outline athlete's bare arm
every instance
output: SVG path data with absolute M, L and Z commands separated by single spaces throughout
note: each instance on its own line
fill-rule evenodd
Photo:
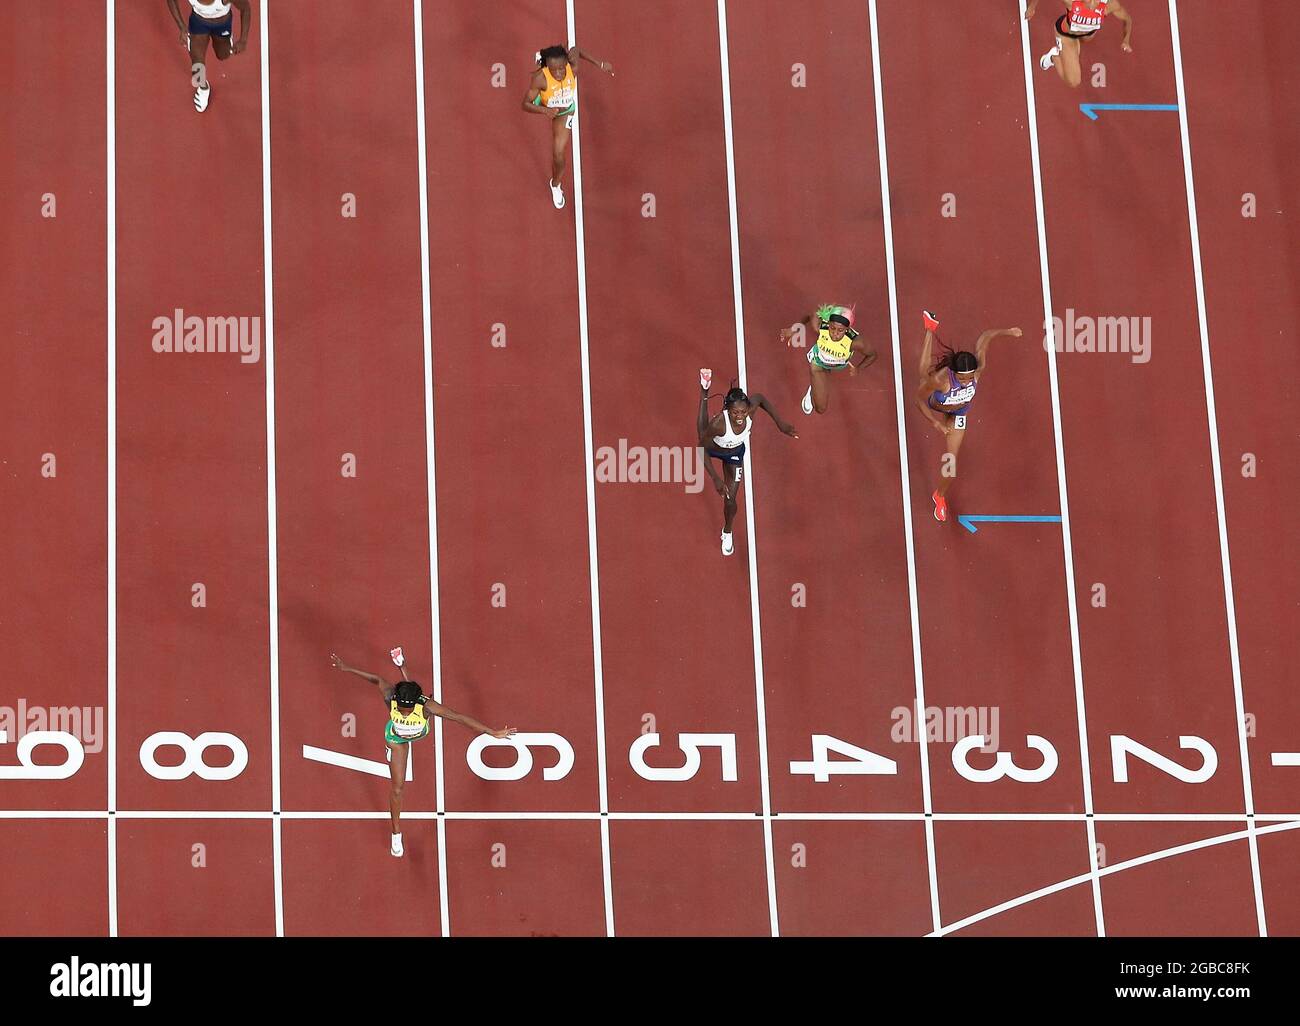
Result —
M 943 385 L 936 375 L 922 382 L 914 396 L 916 402 L 925 417 L 937 430 L 946 435 L 950 430 L 943 420 L 929 405 L 928 399 L 933 391 Z
M 584 59 L 612 77 L 614 73 L 614 67 L 612 63 L 600 59 L 591 54 L 582 51 L 576 45 L 568 51 L 568 61 L 577 76 L 580 61 Z
M 808 342 L 809 346 L 815 343 L 821 326 L 819 315 L 815 312 L 802 318 L 797 324 L 810 328 L 813 337 Z M 781 330 L 780 335 L 781 339 L 788 344 L 796 332 L 793 328 L 786 328 Z
M 704 409 L 707 399 L 701 398 L 701 420 L 705 425 L 698 431 L 699 445 L 706 450 L 712 445 L 712 437 L 722 432 L 724 428 L 720 420 L 726 414 L 720 414 L 711 420 L 704 420 L 707 416 Z M 703 465 L 713 485 L 721 496 L 725 491 L 725 482 L 713 464 L 713 460 L 706 455 L 703 459 Z
M 180 13 L 178 6 L 179 0 L 167 0 L 168 7 L 179 30 L 182 45 L 187 46 L 189 38 L 187 25 Z
M 533 74 L 530 83 L 530 87 L 523 101 L 522 106 L 526 112 L 540 114 L 553 118 L 558 113 L 534 102 L 541 94 L 545 87 L 545 78 L 541 68 L 537 68 Z
M 251 23 L 251 11 L 249 0 L 231 0 L 232 5 L 240 12 L 240 36 L 231 42 L 232 53 L 237 54 L 246 50 L 247 38 Z
M 516 733 L 516 728 L 506 726 L 496 731 L 470 716 L 456 712 L 430 698 L 425 701 L 424 706 L 426 713 L 439 716 L 447 720 L 462 724 L 477 734 L 482 733 L 488 734 L 495 738 L 506 738 Z
M 863 359 L 855 365 L 850 361 L 851 373 L 858 369 L 862 369 L 871 365 L 878 357 L 877 353 L 860 334 L 852 343 L 851 352 L 864 354 Z
M 798 436 L 793 426 L 783 421 L 768 399 L 761 394 L 755 393 L 750 398 L 752 405 L 764 409 L 774 421 L 782 432 L 788 436 L 797 438 Z
M 332 653 L 330 657 L 332 666 L 336 669 L 358 676 L 379 688 L 381 695 L 385 695 L 391 686 L 380 676 L 348 665 L 336 655 Z
M 1024 334 L 1019 327 L 1004 329 L 991 329 L 984 332 L 979 336 L 976 345 L 976 354 L 978 365 L 977 370 L 981 372 L 985 369 L 987 361 L 987 352 L 990 342 L 995 338 L 1001 336 L 1020 337 Z

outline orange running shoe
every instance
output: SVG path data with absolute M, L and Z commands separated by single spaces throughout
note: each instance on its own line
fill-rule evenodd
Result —
M 932 500 L 934 504 L 934 516 L 937 521 L 946 523 L 948 516 L 946 500 L 937 490 L 932 495 Z
M 937 332 L 939 328 L 939 322 L 936 315 L 929 311 L 923 310 L 923 324 L 927 331 Z

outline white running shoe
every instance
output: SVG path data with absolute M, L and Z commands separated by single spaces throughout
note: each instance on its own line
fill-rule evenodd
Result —
M 1053 58 L 1061 54 L 1063 47 L 1063 40 L 1059 35 L 1055 37 L 1055 46 L 1044 55 L 1040 60 L 1040 69 L 1044 71 L 1052 70 L 1053 62 Z
M 566 201 L 562 186 L 552 184 L 550 187 L 553 203 L 556 209 L 562 209 L 566 206 Z
M 802 412 L 807 415 L 811 415 L 814 411 L 812 396 L 812 389 L 811 385 L 802 400 L 801 405 Z
M 707 391 L 711 384 L 712 374 L 712 370 L 708 368 L 700 368 L 700 383 L 702 390 Z
M 390 851 L 393 856 L 398 857 L 403 856 L 404 852 L 401 833 L 396 833 L 391 836 L 391 844 Z
M 724 556 L 730 556 L 735 552 L 733 534 L 725 532 L 721 536 L 721 551 Z
M 194 105 L 197 112 L 205 112 L 210 102 L 211 87 L 209 85 L 196 89 L 194 95 Z

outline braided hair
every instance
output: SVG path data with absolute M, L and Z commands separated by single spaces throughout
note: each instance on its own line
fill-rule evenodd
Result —
M 933 333 L 941 354 L 931 373 L 937 373 L 943 369 L 948 369 L 956 373 L 970 373 L 978 370 L 979 361 L 974 353 L 964 350 L 955 350 L 943 343 L 936 329 Z
M 934 374 L 943 369 L 949 369 L 956 373 L 972 373 L 978 369 L 978 358 L 974 353 L 964 350 L 954 350 L 941 342 L 936 335 L 941 354 L 933 369 Z

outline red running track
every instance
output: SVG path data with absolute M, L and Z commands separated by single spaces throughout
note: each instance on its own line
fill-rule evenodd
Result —
M 12 869 L 0 883 L 3 933 L 873 934 L 1293 933 L 1297 809 L 1281 753 L 1298 751 L 1293 608 L 1273 582 L 1296 558 L 1281 515 L 1295 500 L 1283 406 L 1257 401 L 1258 354 L 1294 350 L 1296 230 L 1284 177 L 1298 150 L 1294 72 L 1272 50 L 1262 4 L 1242 4 L 1234 37 L 1217 32 L 1204 0 L 1139 10 L 1132 56 L 1120 53 L 1115 25 L 1086 49 L 1086 84 L 1077 93 L 1034 69 L 1031 118 L 1017 5 L 833 1 L 813 9 L 676 0 L 651 12 L 594 0 L 516 5 L 389 0 L 364 22 L 335 0 L 307 25 L 271 0 L 244 56 L 216 65 L 211 110 L 193 115 L 170 21 L 115 7 L 115 59 L 92 30 L 69 49 L 54 20 L 38 13 L 5 92 L 4 236 L 22 257 L 2 286 L 13 325 L 4 378 L 6 496 L 0 640 L 15 658 L 0 717 L 70 702 L 47 670 L 52 654 L 75 655 L 78 703 L 108 716 L 81 769 L 64 779 L 0 779 Z M 379 705 L 361 683 L 328 670 L 330 651 L 380 673 L 393 643 L 449 706 L 533 733 L 531 773 L 493 780 L 511 752 L 476 755 L 455 723 L 416 751 L 405 799 L 406 859 L 388 857 Z M 677 447 L 693 470 L 695 371 L 704 365 L 768 396 L 801 438 L 756 426 L 732 560 L 718 555 L 719 501 L 696 477 L 655 483 L 605 479 L 629 448 Z M 913 407 L 923 305 L 940 309 L 949 342 L 1018 324 L 1026 337 L 996 341 L 952 496 L 953 514 L 1068 514 L 1068 524 L 936 524 L 929 514 L 939 443 Z M 564 38 L 570 13 L 578 42 L 617 65 L 616 78 L 582 68 L 581 185 L 562 214 L 546 202 L 546 128 L 518 111 L 532 51 Z M 826 416 L 797 413 L 808 372 L 776 332 L 823 301 L 855 302 L 877 363 L 835 383 Z M 154 352 L 154 321 L 174 312 L 259 319 L 259 358 Z M 1150 360 L 1123 353 L 1047 352 L 1038 342 L 1046 310 L 1076 318 L 1151 317 Z M 998 774 L 994 754 L 957 752 L 974 719 L 919 744 L 899 730 L 920 698 L 943 713 L 993 715 L 1000 757 L 1033 774 L 1032 734 L 1051 746 L 1057 765 L 1038 782 Z M 228 736 L 206 753 L 213 767 L 244 751 L 248 762 L 224 781 L 165 746 L 151 767 L 140 746 L 161 731 Z M 826 735 L 892 762 L 892 773 L 810 775 L 814 735 Z M 79 902 L 31 908 L 19 896 L 51 887 L 48 853 L 59 849 L 87 882 Z M 86 67 L 112 84 L 111 111 L 75 102 Z M 1117 734 L 1150 751 L 1116 781 L 1111 748 Z M 1179 111 L 1080 113 L 1079 102 L 1181 104 Z M 682 775 L 679 734 L 717 734 Z M 1028 26 L 1029 56 L 1047 48 L 1048 17 Z M 1073 199 L 1080 177 L 1099 184 L 1086 213 Z M 1212 774 L 1180 736 L 1214 750 Z M 1197 236 L 1183 184 L 1190 152 Z M 10 736 L 0 770 L 21 768 Z

